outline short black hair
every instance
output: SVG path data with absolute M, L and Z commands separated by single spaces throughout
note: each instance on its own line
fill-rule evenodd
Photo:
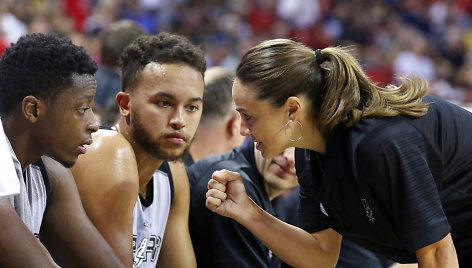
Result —
M 140 72 L 148 63 L 153 62 L 164 64 L 182 64 L 187 65 L 195 69 L 201 73 L 203 78 L 206 67 L 206 61 L 202 50 L 198 47 L 192 44 L 185 36 L 162 32 L 157 35 L 146 35 L 136 38 L 123 52 L 121 56 L 122 78 L 122 85 L 123 91 L 129 91 L 135 88 L 139 79 Z
M 203 99 L 203 107 L 201 119 L 202 123 L 215 120 L 221 120 L 234 109 L 232 94 L 232 87 L 235 76 L 235 71 L 233 70 L 222 67 L 209 67 L 205 74 L 205 83 Z
M 87 53 L 84 48 L 73 44 L 69 38 L 63 37 L 53 33 L 46 34 L 42 33 L 35 33 L 20 37 L 16 43 L 5 49 L 4 53 L 0 60 L 0 115 L 8 115 L 16 106 L 20 104 L 23 98 L 29 95 L 48 100 L 53 100 L 59 91 L 64 90 L 72 86 L 74 74 L 89 74 L 93 75 L 97 69 L 97 64 Z
M 147 34 L 146 30 L 137 23 L 133 21 L 129 20 L 122 20 L 112 24 L 109 29 L 104 32 L 102 37 L 101 56 L 102 56 L 101 61 L 102 64 L 112 67 L 119 67 L 120 56 L 123 50 L 136 38 L 141 35 Z

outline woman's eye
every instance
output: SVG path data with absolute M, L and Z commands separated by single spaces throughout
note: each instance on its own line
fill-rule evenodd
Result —
M 253 118 L 252 117 L 252 116 L 247 115 L 243 113 L 242 115 L 244 120 L 247 121 Z

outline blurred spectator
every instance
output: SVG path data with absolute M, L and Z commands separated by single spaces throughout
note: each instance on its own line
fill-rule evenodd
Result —
M 3 33 L 5 40 L 8 44 L 16 42 L 19 37 L 27 33 L 27 25 L 16 17 L 16 16 L 9 11 L 9 6 L 8 1 L 2 2 L 0 4 L 0 33 Z
M 472 1 L 468 0 L 385 0 L 381 1 L 359 0 L 292 0 L 95 0 L 1 0 L 0 5 L 0 35 L 4 37 L 7 45 L 25 32 L 54 31 L 71 37 L 85 47 L 98 60 L 101 56 L 94 51 L 95 36 L 104 29 L 108 29 L 111 23 L 123 19 L 133 20 L 151 33 L 166 31 L 184 35 L 205 49 L 208 66 L 222 66 L 233 69 L 246 49 L 266 39 L 281 37 L 293 38 L 313 48 L 337 45 L 352 44 L 358 47 L 358 57 L 373 80 L 381 84 L 395 82 L 394 77 L 412 72 L 429 80 L 433 94 L 463 102 L 472 101 L 471 90 L 467 77 L 470 67 L 466 55 L 472 51 Z
M 275 6 L 274 1 L 268 0 L 256 0 L 252 6 L 248 14 L 248 19 L 251 25 L 254 34 L 262 34 L 270 32 L 275 24 L 277 19 L 275 12 Z
M 221 67 L 209 67 L 205 73 L 205 85 L 203 99 L 203 107 L 201 119 L 193 141 L 190 147 L 190 154 L 185 161 L 187 165 L 209 156 L 223 153 L 231 150 L 243 144 L 245 137 L 240 135 L 240 125 L 241 121 L 239 113 L 235 111 L 235 106 L 232 97 L 232 86 L 235 75 L 234 71 Z
M 106 109 L 107 106 L 116 104 L 114 99 L 116 94 L 121 91 L 121 84 L 119 62 L 120 54 L 127 45 L 137 37 L 146 33 L 144 29 L 135 22 L 128 20 L 121 20 L 111 25 L 109 29 L 104 32 L 102 37 L 101 54 L 101 65 L 95 76 L 97 83 L 97 90 L 95 98 L 95 101 L 101 109 Z
M 65 14 L 72 18 L 74 23 L 74 29 L 79 32 L 83 32 L 83 26 L 84 22 L 89 15 L 90 13 L 90 6 L 92 3 L 92 1 L 82 0 L 62 0 L 62 4 L 63 8 Z
M 2 55 L 6 47 L 8 46 L 6 41 L 3 35 L 0 32 L 0 55 Z
M 290 21 L 293 26 L 297 28 L 308 28 L 316 22 L 321 19 L 322 14 L 318 0 L 279 0 L 276 7 L 277 15 L 282 19 Z
M 393 73 L 400 76 L 407 76 L 416 75 L 430 82 L 434 81 L 436 77 L 436 72 L 433 60 L 431 58 L 429 55 L 428 46 L 426 39 L 421 35 L 414 33 L 416 32 L 408 31 L 408 37 L 409 43 L 407 48 L 399 53 L 396 57 L 393 63 Z

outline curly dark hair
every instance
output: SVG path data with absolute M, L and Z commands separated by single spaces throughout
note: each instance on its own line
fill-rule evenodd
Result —
M 58 92 L 71 87 L 73 82 L 72 76 L 75 74 L 89 74 L 93 75 L 97 69 L 97 64 L 87 53 L 84 48 L 74 45 L 70 39 L 54 34 L 36 33 L 20 37 L 16 43 L 7 48 L 0 60 L 0 115 L 8 115 L 22 100 L 26 96 L 31 95 L 42 98 L 46 101 L 53 101 Z
M 199 71 L 203 76 L 206 69 L 206 61 L 202 50 L 198 47 L 194 45 L 184 36 L 162 32 L 157 35 L 153 35 L 141 36 L 135 39 L 123 52 L 121 56 L 122 76 L 122 85 L 123 91 L 129 91 L 134 89 L 137 85 L 140 73 L 145 66 L 150 62 L 154 62 L 166 64 L 185 64 Z

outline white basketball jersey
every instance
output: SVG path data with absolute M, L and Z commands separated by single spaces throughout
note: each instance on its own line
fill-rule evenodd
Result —
M 25 184 L 28 195 L 28 198 L 31 210 L 32 228 L 32 232 L 37 236 L 40 230 L 41 224 L 46 207 L 47 203 L 47 192 L 42 173 L 41 172 L 40 167 L 34 164 L 32 164 L 27 166 L 25 170 Z
M 153 185 L 153 196 L 152 203 L 146 207 L 142 202 L 140 197 L 138 197 L 133 214 L 133 267 L 150 268 L 155 268 L 161 247 L 167 222 L 172 199 L 170 179 L 165 172 L 158 170 L 154 173 L 152 181 Z
M 20 186 L 20 193 L 9 197 L 10 202 L 21 219 L 31 232 L 37 236 L 39 233 L 44 212 L 45 211 L 48 197 L 48 192 L 39 165 L 43 165 L 41 161 L 36 162 L 39 164 L 31 164 L 26 167 L 23 174 L 21 169 L 21 165 L 16 156 L 8 140 L 7 141 L 11 155 L 11 159 L 17 175 L 17 180 Z
M 20 193 L 20 185 L 15 168 L 14 163 L 12 158 L 15 157 L 10 145 L 8 139 L 4 133 L 2 123 L 0 117 L 0 179 L 0 199 L 6 198 Z

